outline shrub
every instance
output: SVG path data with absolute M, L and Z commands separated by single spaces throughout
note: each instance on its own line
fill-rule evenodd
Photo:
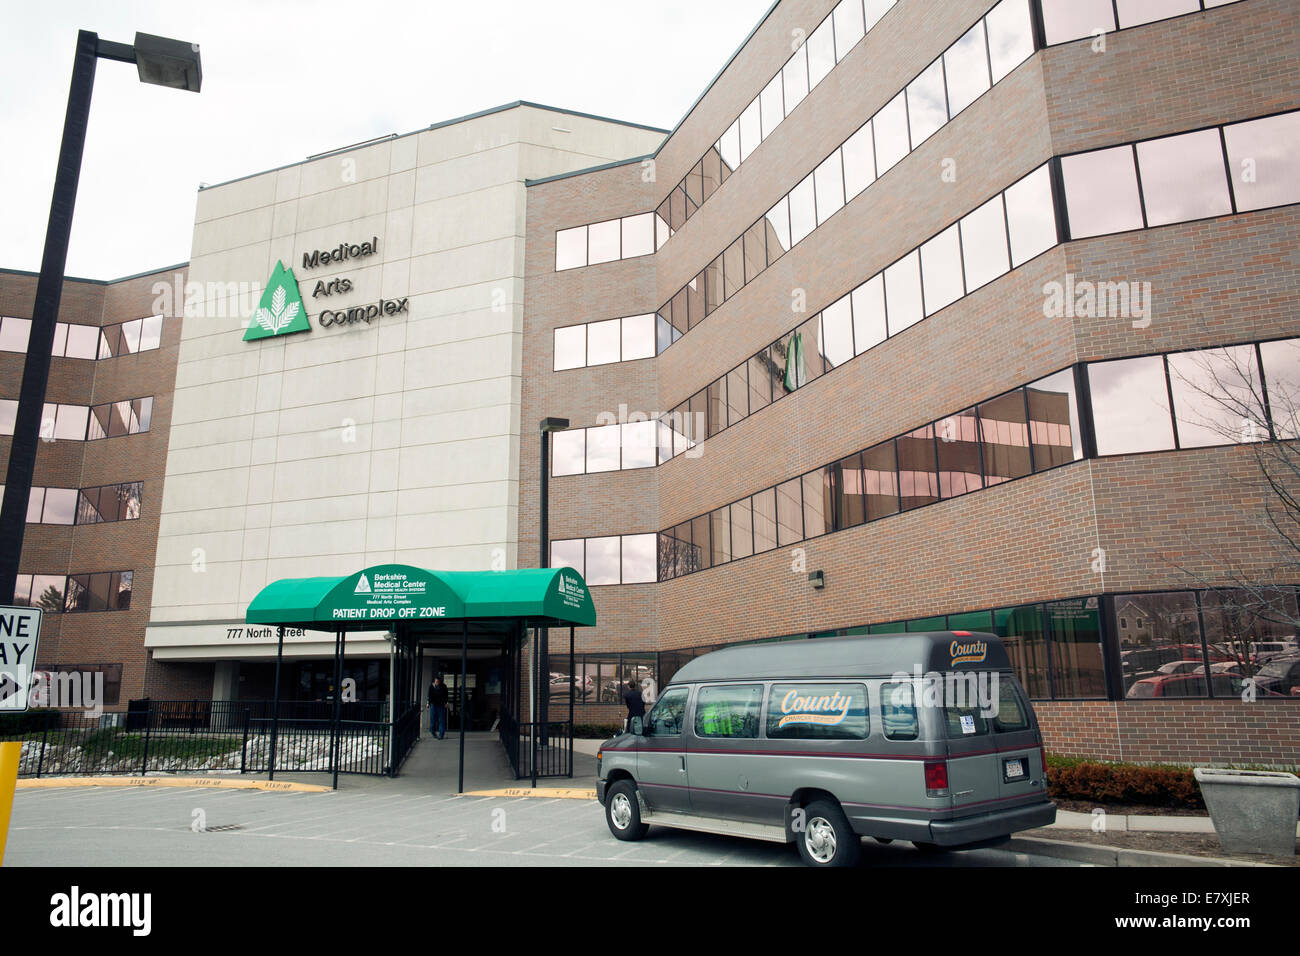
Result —
M 1204 809 L 1204 804 L 1191 768 L 1166 765 L 1143 765 L 1095 761 L 1049 755 L 1047 771 L 1049 793 L 1053 798 L 1078 800 L 1096 803 L 1120 803 L 1147 806 L 1192 809 Z

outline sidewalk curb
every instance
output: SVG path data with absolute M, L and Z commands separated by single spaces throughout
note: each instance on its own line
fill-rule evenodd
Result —
M 1278 864 L 1211 857 L 1204 857 L 1131 849 L 1099 847 L 1085 844 L 1031 837 L 1015 837 L 998 849 L 1067 859 L 1109 867 L 1263 867 L 1276 868 Z
M 79 787 L 153 787 L 176 788 L 248 789 L 282 792 L 306 792 L 310 793 L 331 792 L 332 787 L 281 781 L 227 779 L 210 777 L 139 777 L 80 776 L 76 777 L 43 777 L 35 779 L 18 779 L 15 789 L 49 789 Z

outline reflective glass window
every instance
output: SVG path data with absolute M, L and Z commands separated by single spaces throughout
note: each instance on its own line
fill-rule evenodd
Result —
M 705 300 L 707 313 L 710 313 L 721 305 L 727 297 L 727 284 L 724 280 L 724 269 L 725 255 L 718 255 L 705 269 L 702 275 L 707 289 Z M 694 317 L 693 325 L 699 321 L 700 317 Z
M 983 463 L 986 484 L 990 486 L 1029 474 L 1031 470 L 1029 431 L 1026 420 L 1025 396 L 1022 390 L 1017 389 L 1006 394 L 980 404 L 977 408 L 982 445 Z
M 1254 439 L 1264 440 L 1267 434 L 1259 401 L 1260 379 L 1253 345 L 1229 347 L 1171 354 L 1167 357 L 1170 383 L 1173 396 L 1179 448 L 1188 448 L 1240 443 Z
M 747 360 L 748 370 L 749 406 L 751 414 L 768 405 L 772 399 L 772 360 L 769 348 Z
M 748 497 L 730 506 L 731 520 L 731 546 L 733 559 L 738 559 L 748 557 L 754 553 L 751 501 Z
M 871 124 L 869 120 L 842 145 L 840 152 L 842 157 L 846 200 L 851 200 L 865 189 L 874 181 L 875 175 Z
M 973 407 L 938 420 L 936 426 L 939 484 L 940 495 L 944 498 L 955 497 L 982 488 L 981 450 L 976 412 Z
M 620 425 L 614 424 L 587 429 L 586 450 L 587 473 L 592 473 L 618 470 L 620 466 Z
M 652 357 L 655 353 L 655 316 L 651 314 L 626 317 L 621 320 L 622 346 L 621 360 L 626 361 Z
M 1028 0 L 1003 0 L 985 16 L 992 71 L 991 81 L 996 84 L 1033 53 L 1034 49 L 1033 33 Z
M 618 536 L 587 538 L 586 545 L 586 569 L 583 576 L 589 586 L 618 584 L 620 579 L 621 544 Z
M 112 325 L 101 328 L 97 358 L 102 360 L 117 356 L 125 352 L 121 340 L 121 325 Z
M 587 327 L 587 364 L 591 366 L 619 362 L 621 353 L 621 319 L 611 319 L 590 323 Z
M 44 499 L 44 507 L 41 522 L 47 524 L 53 524 L 72 525 L 75 520 L 77 507 L 78 493 L 77 489 L 53 488 L 47 488 Z
M 556 271 L 560 271 L 585 266 L 587 262 L 587 226 L 556 231 Z
M 554 370 L 558 371 L 586 366 L 586 347 L 587 329 L 586 324 L 554 329 Z
M 1026 387 L 1030 421 L 1030 434 L 1035 469 L 1039 471 L 1082 458 L 1082 451 L 1073 370 L 1066 369 L 1037 381 Z
M 788 198 L 784 197 L 766 213 L 767 229 L 767 240 L 766 244 L 767 260 L 769 265 L 781 257 L 791 246 Z
M 742 162 L 750 156 L 762 139 L 762 133 L 759 102 L 756 97 L 742 113 L 740 119 L 740 157 Z
M 791 240 L 792 244 L 797 244 L 816 228 L 817 223 L 813 181 L 813 176 L 811 173 L 789 193 Z
M 892 439 L 866 450 L 862 455 L 863 492 L 865 501 L 867 521 L 873 521 L 899 512 L 899 488 L 895 444 Z
M 30 595 L 31 606 L 39 607 L 50 613 L 61 613 L 64 608 L 64 595 L 67 579 L 62 575 L 49 575 L 37 574 L 32 576 Z
M 100 330 L 92 326 L 69 324 L 67 328 L 67 341 L 65 353 L 67 358 L 93 359 L 97 356 L 100 334 Z
M 1088 372 L 1096 434 L 1098 455 L 1107 455 L 1173 449 L 1174 439 L 1163 360 L 1158 356 L 1091 363 Z
M 61 357 L 65 355 L 67 331 L 67 323 L 57 322 L 55 329 L 55 334 L 52 346 L 51 353 L 52 357 Z
M 802 541 L 803 535 L 802 481 L 799 477 L 780 484 L 775 490 L 776 498 L 777 532 L 778 545 L 784 547 Z
M 1002 196 L 998 195 L 970 213 L 960 221 L 961 241 L 966 287 L 971 291 L 977 289 L 1007 272 L 1010 268 L 1005 216 Z
M 692 559 L 698 565 L 692 570 L 705 570 L 711 566 L 710 521 L 708 514 L 691 519 Z
M 808 39 L 806 44 L 808 59 L 810 89 L 815 87 L 836 65 L 835 47 L 833 29 L 833 18 L 828 16 Z
M 705 199 L 703 181 L 703 160 L 700 160 L 696 165 L 686 176 L 684 180 L 684 186 L 687 195 L 696 206 L 702 204 Z
M 1121 29 L 1156 21 L 1200 10 L 1199 0 L 1115 0 L 1119 18 L 1119 25 Z
M 571 539 L 569 540 L 552 540 L 551 545 L 551 559 L 550 564 L 552 568 L 570 567 L 585 577 L 584 539 Z
M 620 259 L 621 225 L 619 218 L 608 221 L 590 224 L 587 228 L 588 234 L 588 265 L 596 264 Z
M 1229 214 L 1232 212 L 1221 144 L 1217 128 L 1138 143 L 1136 147 L 1143 189 L 1143 197 L 1148 225 L 1153 226 Z
M 900 92 L 872 118 L 877 172 L 877 176 L 881 176 L 899 162 L 910 151 L 907 123 L 907 107 L 904 100 L 905 92 Z
M 621 253 L 623 259 L 651 254 L 655 251 L 654 226 L 654 213 L 646 213 L 621 219 L 622 235 Z
M 765 218 L 759 220 L 747 230 L 744 236 L 744 283 L 752 282 L 767 266 L 766 249 L 766 240 L 767 222 Z
M 1143 220 L 1132 147 L 1126 145 L 1063 157 L 1061 164 L 1071 237 L 1076 239 L 1142 228 Z
M 937 477 L 933 426 L 927 425 L 897 439 L 898 468 L 901 498 L 901 510 L 905 511 L 938 501 L 938 481 Z
M 944 53 L 943 57 L 946 80 L 949 112 L 954 117 L 990 88 L 989 65 L 985 34 L 984 21 L 980 20 Z
M 622 584 L 654 582 L 656 578 L 655 552 L 656 542 L 656 534 L 622 535 L 621 545 L 622 551 Z
M 1115 30 L 1114 12 L 1111 0 L 1041 0 L 1043 18 L 1047 45 L 1052 45 Z
M 918 253 L 913 251 L 884 270 L 888 326 L 889 335 L 895 335 L 914 324 L 922 318 L 921 280 Z
M 887 335 L 883 274 L 878 274 L 855 289 L 852 294 L 852 306 L 854 333 L 855 353 L 860 354 L 875 345 L 885 340 Z
M 841 0 L 832 13 L 835 38 L 836 61 L 842 60 L 848 53 L 864 36 L 863 9 L 861 0 Z
M 136 424 L 135 430 L 139 432 L 146 432 L 150 430 L 153 401 L 152 397 L 140 398 L 131 402 L 133 419 Z
M 734 171 L 741 163 L 740 146 L 739 119 L 736 119 L 718 141 L 718 149 L 723 163 L 727 169 Z
M 765 140 L 785 117 L 781 74 L 777 73 L 759 95 L 761 118 L 762 136 Z
M 1057 244 L 1057 229 L 1048 168 L 1045 164 L 1008 188 L 1004 193 L 1006 212 L 1010 230 L 1011 264 L 1015 268 Z
M 711 559 L 712 566 L 717 566 L 728 562 L 732 559 L 731 544 L 730 507 L 723 507 L 710 513 Z
M 1042 605 L 1032 604 L 1017 607 L 996 609 L 993 613 L 993 630 L 1001 639 L 1017 678 L 1030 697 L 1036 699 L 1050 699 L 1047 643 L 1043 622 Z
M 88 414 L 88 407 L 84 406 L 59 404 L 54 432 L 54 439 L 61 440 L 82 441 L 86 439 Z
M 836 150 L 814 170 L 817 220 L 819 226 L 844 205 L 844 194 L 843 173 L 840 152 Z
M 854 527 L 866 521 L 866 505 L 861 458 L 858 453 L 837 461 L 833 467 L 833 478 L 836 502 L 836 529 L 841 530 Z
M 1260 348 L 1268 398 L 1275 434 L 1280 439 L 1294 439 L 1300 437 L 1300 338 L 1261 343 Z
M 728 422 L 733 425 L 748 415 L 749 384 L 747 378 L 747 365 L 741 365 L 729 372 L 727 376 L 727 386 L 726 390 L 728 406 Z
M 864 0 L 865 22 L 865 28 L 869 30 L 892 8 L 896 0 Z
M 942 59 L 935 61 L 906 87 L 912 149 L 916 148 L 945 124 L 948 119 Z
M 6 316 L 0 319 L 0 351 L 25 353 L 30 334 L 31 320 Z
M 775 489 L 770 488 L 753 495 L 753 520 L 754 554 L 770 551 L 777 546 L 776 513 Z
M 960 298 L 964 293 L 960 240 L 958 226 L 954 224 L 922 245 L 920 249 L 924 296 L 925 315 L 931 315 Z
M 1224 126 L 1224 133 L 1238 212 L 1300 202 L 1300 111 Z
M 726 428 L 728 424 L 728 412 L 726 394 L 726 378 L 724 377 L 710 384 L 707 388 L 708 434 L 711 437 Z
M 728 299 L 735 295 L 745 285 L 745 274 L 743 236 L 734 241 L 726 250 L 723 257 L 724 263 L 725 297 Z
M 143 318 L 140 345 L 140 350 L 145 351 L 159 348 L 161 337 L 163 318 L 160 314 Z
M 28 508 L 26 518 L 26 523 L 40 523 L 41 519 L 45 493 L 45 489 L 41 487 L 33 487 L 29 493 L 28 504 Z
M 832 475 L 831 469 L 828 465 L 801 477 L 802 486 L 804 537 L 811 538 L 825 534 L 833 530 Z
M 851 298 L 846 295 L 822 311 L 820 350 L 828 366 L 833 368 L 843 364 L 854 357 L 853 336 L 853 324 Z
M 705 281 L 705 274 L 702 272 L 689 282 L 685 288 L 688 319 L 688 328 L 692 328 L 704 319 L 710 310 L 706 308 Z M 674 312 L 674 320 L 678 318 L 675 307 Z
M 1135 698 L 1207 696 L 1204 674 L 1204 653 L 1198 609 L 1194 594 L 1190 592 L 1163 592 L 1165 593 L 1116 595 L 1114 601 L 1116 625 L 1126 697 Z
M 793 54 L 782 69 L 782 75 L 785 111 L 787 115 L 805 98 L 808 92 L 807 51 L 803 45 Z
M 656 465 L 657 434 L 656 423 L 652 421 L 621 423 L 622 437 L 622 455 L 621 468 L 625 470 L 652 466 Z

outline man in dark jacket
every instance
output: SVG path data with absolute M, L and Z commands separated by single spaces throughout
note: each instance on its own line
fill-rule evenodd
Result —
M 622 696 L 628 710 L 625 728 L 630 732 L 632 718 L 645 716 L 645 704 L 642 694 L 640 685 L 638 681 L 632 680 L 628 685 Z
M 428 702 L 430 709 L 430 732 L 440 740 L 444 739 L 447 723 L 447 713 L 448 691 L 446 686 L 443 682 L 441 675 L 437 675 L 428 690 Z

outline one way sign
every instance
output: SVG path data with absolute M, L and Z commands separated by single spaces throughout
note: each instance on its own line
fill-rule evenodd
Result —
M 37 654 L 37 644 L 42 614 L 40 608 L 22 607 L 0 607 L 0 712 L 25 712 L 28 707 L 28 689 Z

